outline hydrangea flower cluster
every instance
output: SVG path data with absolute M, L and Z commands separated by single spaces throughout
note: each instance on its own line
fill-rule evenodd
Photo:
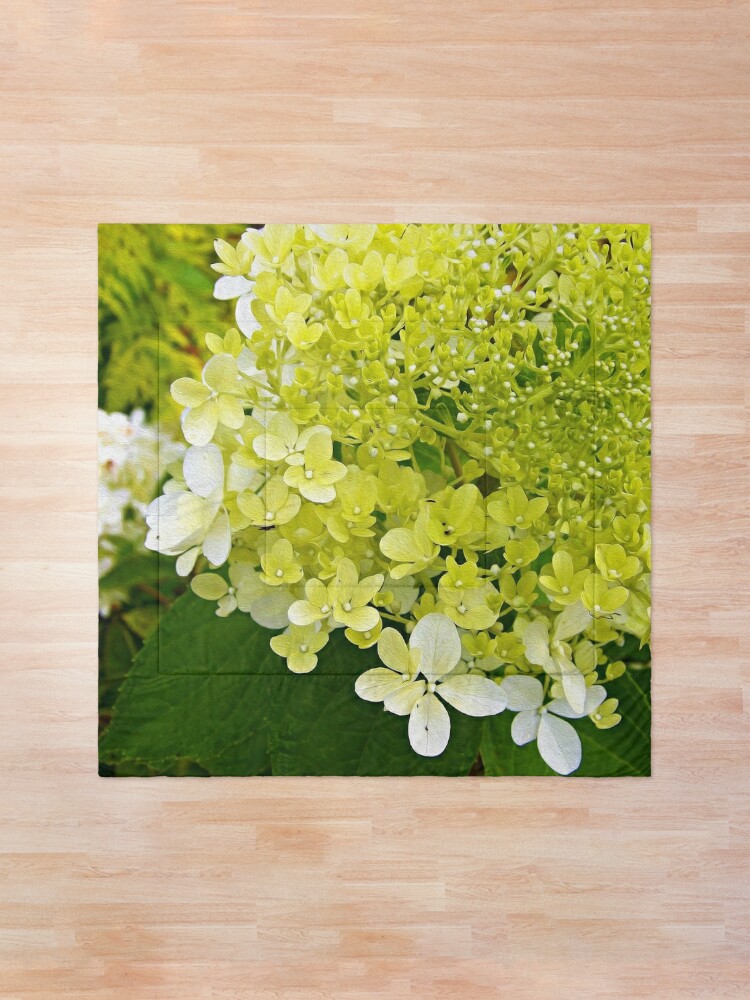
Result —
M 211 355 L 199 379 L 180 378 L 171 386 L 189 446 L 181 469 L 148 512 L 148 546 L 177 557 L 177 567 L 200 597 L 217 602 L 217 614 L 248 613 L 260 625 L 280 631 L 269 643 L 295 673 L 313 670 L 335 628 L 356 648 L 376 647 L 381 664 L 356 682 L 357 695 L 409 719 L 409 739 L 418 754 L 439 755 L 449 739 L 450 721 L 443 702 L 471 716 L 517 711 L 511 732 L 519 746 L 536 739 L 544 761 L 561 774 L 577 769 L 582 755 L 578 733 L 565 719 L 586 719 L 602 729 L 620 720 L 605 685 L 626 669 L 611 653 L 629 634 L 647 642 L 650 610 L 649 419 L 650 240 L 647 227 L 575 225 L 271 225 L 247 231 L 236 246 L 217 240 L 217 298 L 236 299 L 236 329 L 205 338 Z
M 134 410 L 130 415 L 118 412 L 110 413 L 100 409 L 98 415 L 98 543 L 99 577 L 104 578 L 116 565 L 123 543 L 142 544 L 146 536 L 144 520 L 148 506 L 155 496 L 161 479 L 170 463 L 181 460 L 185 452 L 185 445 L 172 439 L 169 435 L 146 423 L 143 410 Z M 102 587 L 100 591 L 100 612 L 105 615 L 109 614 L 113 603 L 124 600 L 127 595 L 121 590 Z

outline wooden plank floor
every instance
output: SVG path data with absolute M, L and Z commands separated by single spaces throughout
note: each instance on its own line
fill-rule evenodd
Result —
M 2 696 L 0 700 L 0 996 L 14 1000 L 524 1000 L 742 998 L 750 997 L 748 644 L 750 640 L 748 338 L 750 235 L 749 7 L 729 0 L 524 0 L 424 0 L 193 2 L 11 0 L 3 14 L 0 193 L 2 364 L 0 368 Z M 644 221 L 654 225 L 655 511 L 654 778 L 641 780 L 331 779 L 102 780 L 96 776 L 95 522 L 96 224 L 101 221 L 383 221 L 394 220 Z

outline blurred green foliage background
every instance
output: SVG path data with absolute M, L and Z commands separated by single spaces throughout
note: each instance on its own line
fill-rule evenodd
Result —
M 128 412 L 140 406 L 150 421 L 175 421 L 180 409 L 170 401 L 169 386 L 178 376 L 199 375 L 205 352 L 205 333 L 212 330 L 222 333 L 233 323 L 233 303 L 213 299 L 214 274 L 210 265 L 216 259 L 212 243 L 218 238 L 237 241 L 245 227 L 234 225 L 102 224 L 99 228 L 99 407 L 108 411 Z M 171 412 L 159 412 L 167 405 Z
M 217 276 L 210 266 L 216 259 L 213 243 L 216 238 L 237 241 L 246 227 L 239 225 L 105 224 L 99 225 L 98 311 L 99 345 L 98 355 L 99 407 L 109 412 L 129 412 L 142 408 L 149 423 L 159 424 L 179 439 L 179 408 L 171 399 L 168 386 L 177 378 L 190 374 L 199 377 L 206 355 L 205 334 L 210 331 L 224 333 L 234 322 L 232 302 L 214 300 L 213 287 Z M 172 562 L 144 549 L 141 543 L 118 539 L 113 540 L 118 553 L 114 567 L 101 578 L 102 590 L 119 594 L 99 624 L 100 668 L 100 723 L 103 731 L 109 724 L 113 704 L 138 650 L 158 625 L 159 615 L 184 589 L 184 581 L 177 577 Z

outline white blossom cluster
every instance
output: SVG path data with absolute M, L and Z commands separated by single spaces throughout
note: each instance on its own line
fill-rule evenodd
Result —
M 145 422 L 144 411 L 136 410 L 130 414 L 106 412 L 100 409 L 98 415 L 98 541 L 99 577 L 103 578 L 115 567 L 124 542 L 130 547 L 142 545 L 146 536 L 145 514 L 169 465 L 183 457 L 186 446 Z M 128 596 L 122 589 L 100 589 L 100 613 L 109 614 L 113 604 Z

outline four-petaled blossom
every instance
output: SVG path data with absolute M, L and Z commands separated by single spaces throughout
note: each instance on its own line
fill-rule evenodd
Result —
M 378 642 L 378 654 L 384 666 L 367 671 L 358 678 L 355 687 L 356 693 L 365 700 L 375 702 L 383 701 L 385 709 L 397 715 L 409 715 L 408 735 L 412 748 L 422 756 L 436 757 L 446 749 L 450 734 L 450 717 L 442 701 L 470 716 L 480 717 L 498 714 L 506 708 L 506 698 L 500 687 L 488 678 L 473 674 L 451 674 L 461 658 L 461 641 L 455 625 L 441 613 L 430 613 L 420 620 L 411 634 L 408 646 L 398 631 L 391 628 L 383 629 Z
M 314 669 L 318 659 L 317 654 L 326 644 L 328 640 L 328 633 L 315 624 L 302 626 L 290 624 L 283 634 L 271 637 L 270 644 L 273 651 L 286 659 L 288 668 L 295 673 L 308 673 Z
M 422 571 L 435 559 L 439 552 L 439 545 L 432 541 L 428 532 L 429 513 L 427 504 L 422 504 L 415 522 L 409 527 L 399 527 L 389 530 L 379 542 L 382 553 L 395 564 L 389 572 L 395 580 Z
M 504 526 L 526 529 L 530 528 L 535 521 L 544 514 L 548 506 L 547 498 L 540 497 L 529 499 L 521 486 L 516 485 L 510 487 L 502 493 L 493 495 L 487 502 L 487 508 L 489 516 Z
M 338 564 L 334 580 L 328 586 L 318 579 L 309 579 L 305 585 L 305 599 L 294 602 L 289 610 L 289 621 L 298 625 L 306 625 L 330 619 L 331 625 L 343 625 L 357 633 L 369 633 L 380 627 L 380 614 L 370 603 L 383 586 L 384 576 L 380 573 L 360 580 L 356 566 L 349 558 L 342 558 Z
M 261 582 L 259 575 L 249 565 L 238 563 L 229 567 L 229 583 L 217 573 L 200 573 L 191 580 L 191 588 L 195 594 L 206 600 L 217 601 L 218 607 L 216 613 L 219 617 L 226 617 L 237 609 L 249 613 L 257 623 L 267 628 L 278 628 L 287 622 L 287 612 L 291 599 L 287 591 L 282 592 L 268 587 Z
M 512 740 L 518 745 L 522 746 L 536 739 L 539 752 L 545 763 L 559 774 L 568 775 L 579 767 L 581 760 L 581 743 L 577 732 L 565 719 L 577 719 L 595 713 L 606 697 L 606 690 L 601 686 L 595 685 L 586 690 L 583 704 L 580 711 L 575 710 L 566 699 L 555 699 L 545 704 L 543 684 L 536 678 L 520 675 L 511 675 L 503 680 L 501 687 L 506 697 L 508 709 L 519 713 L 514 717 L 511 727 Z
M 200 446 L 208 444 L 214 435 L 219 424 L 235 430 L 241 428 L 245 419 L 245 414 L 242 399 L 246 395 L 235 358 L 229 354 L 216 354 L 204 365 L 201 383 L 191 378 L 182 378 L 173 383 L 171 390 L 173 398 L 182 405 L 188 407 L 183 413 L 182 427 L 186 440 L 194 445 Z
M 620 609 L 628 599 L 629 593 L 626 588 L 616 585 L 610 586 L 607 580 L 597 574 L 590 574 L 587 578 L 584 585 L 581 599 L 584 606 L 594 617 L 606 616 Z
M 525 626 L 522 637 L 526 657 L 530 663 L 542 667 L 551 677 L 560 679 L 565 696 L 576 711 L 582 711 L 586 697 L 586 681 L 583 673 L 572 659 L 570 647 L 565 641 L 582 632 L 592 620 L 590 614 L 580 604 L 568 606 L 557 618 L 551 638 L 549 631 L 549 625 L 546 619 L 538 619 Z
M 544 567 L 539 576 L 539 583 L 558 605 L 566 606 L 576 603 L 580 598 L 584 584 L 590 573 L 588 569 L 576 570 L 574 561 L 569 553 L 561 549 L 554 553 L 551 565 Z
M 376 628 L 380 620 L 379 612 L 369 604 L 384 584 L 384 574 L 377 574 L 360 580 L 356 566 L 350 559 L 344 558 L 339 562 L 334 583 L 329 588 L 333 601 L 333 612 L 335 621 L 361 633 Z
M 630 579 L 637 574 L 641 567 L 640 560 L 635 556 L 628 556 L 623 546 L 619 544 L 600 544 L 596 546 L 595 559 L 596 564 L 604 578 L 611 581 L 624 580 Z
M 303 575 L 303 569 L 296 560 L 293 547 L 288 539 L 282 538 L 276 541 L 260 557 L 262 570 L 261 579 L 267 586 L 284 586 L 293 584 L 299 581 Z
M 332 459 L 333 447 L 330 435 L 323 433 L 313 433 L 305 444 L 302 465 L 289 465 L 284 474 L 284 482 L 289 486 L 296 488 L 304 498 L 315 503 L 327 503 L 335 499 L 336 493 L 334 485 L 346 475 L 346 467 L 341 463 Z
M 304 449 L 314 434 L 326 434 L 330 437 L 331 430 L 321 425 L 315 425 L 300 432 L 295 422 L 286 414 L 277 413 L 270 416 L 263 431 L 253 439 L 252 447 L 256 454 L 261 458 L 271 462 L 283 461 L 290 465 L 302 465 L 304 461 Z
M 484 532 L 484 518 L 481 493 L 474 484 L 466 484 L 457 489 L 446 488 L 435 503 L 428 505 L 429 515 L 427 525 L 427 534 L 432 541 L 439 545 L 456 546 Z
M 251 524 L 261 527 L 272 527 L 287 523 L 295 517 L 300 510 L 301 502 L 300 497 L 292 492 L 280 478 L 274 477 L 267 481 L 263 489 L 262 496 L 246 491 L 238 495 L 237 502 L 238 508 L 249 520 Z

